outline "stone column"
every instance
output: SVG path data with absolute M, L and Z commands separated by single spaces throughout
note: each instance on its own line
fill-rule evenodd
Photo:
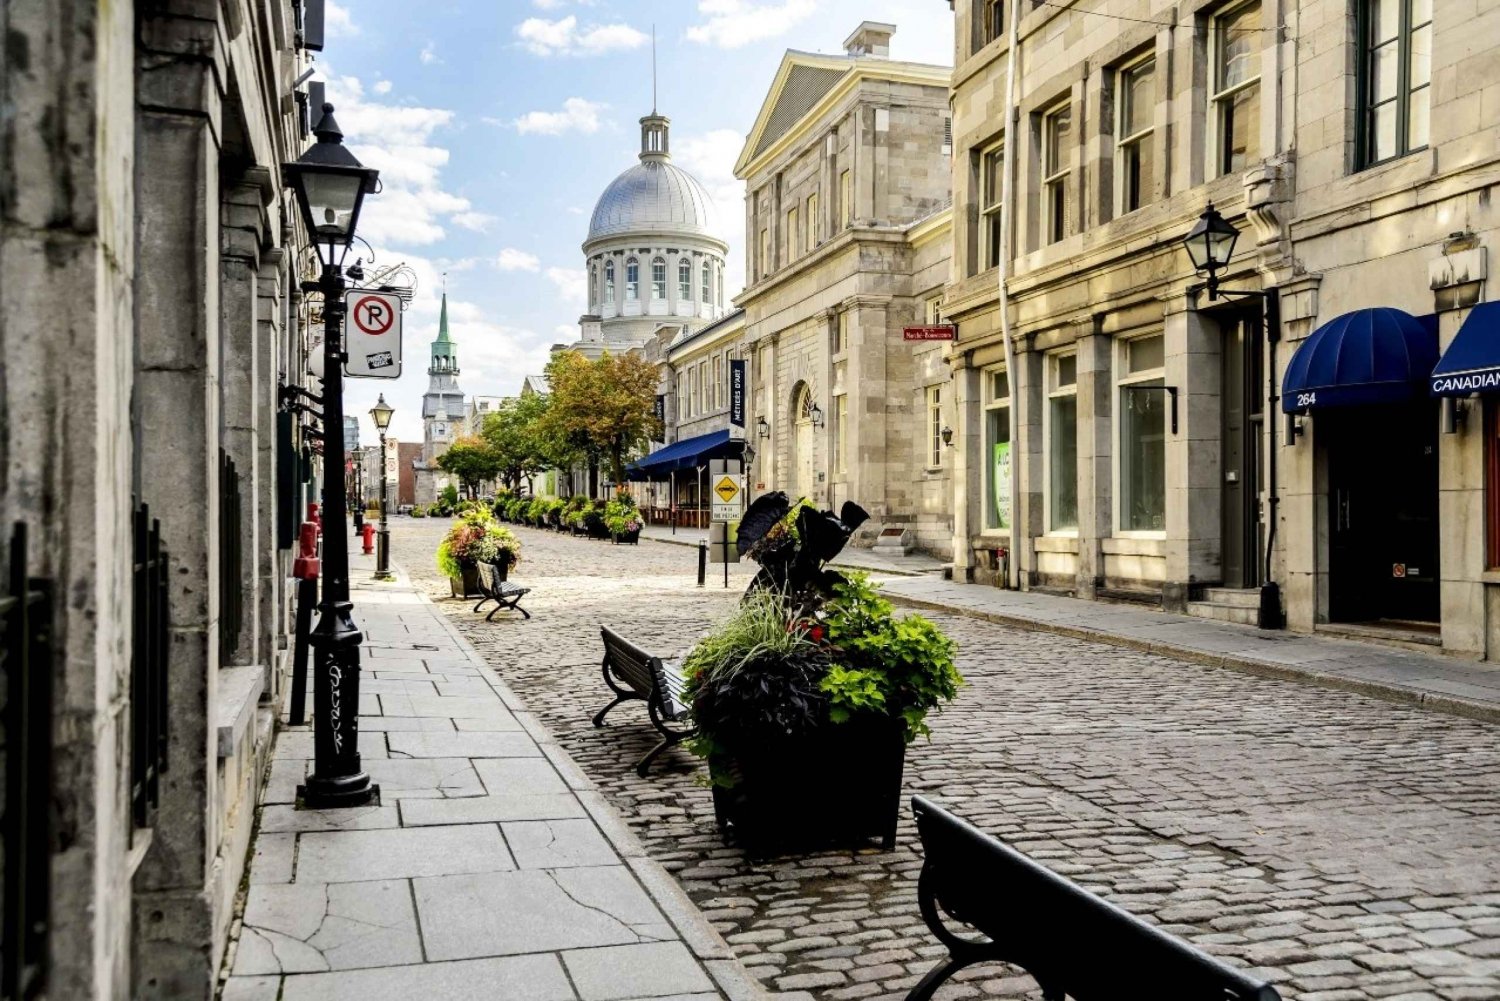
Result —
M 886 470 L 889 460 L 888 451 L 889 423 L 887 419 L 887 357 L 889 296 L 860 296 L 846 307 L 850 314 L 848 322 L 849 344 L 846 353 L 846 372 L 852 392 L 849 403 L 848 466 L 849 497 L 867 510 L 875 521 L 883 520 L 889 513 L 886 488 Z M 825 408 L 832 404 L 820 401 Z
M 1166 386 L 1178 387 L 1178 433 L 1171 433 L 1171 399 L 1167 398 L 1165 462 L 1166 476 L 1166 565 L 1162 602 L 1168 611 L 1185 611 L 1190 584 L 1217 581 L 1222 575 L 1220 552 L 1222 537 L 1222 338 L 1218 324 L 1193 307 L 1197 306 L 1185 297 L 1168 302 L 1164 332 Z
M 221 209 L 220 310 L 221 363 L 220 382 L 223 427 L 222 448 L 239 475 L 240 518 L 238 526 L 221 525 L 221 531 L 238 531 L 241 557 L 241 574 L 239 608 L 240 628 L 232 649 L 221 649 L 220 664 L 242 666 L 266 664 L 261 625 L 260 577 L 256 570 L 256 557 L 266 530 L 257 499 L 262 477 L 260 420 L 262 408 L 259 391 L 261 369 L 268 365 L 267 346 L 262 343 L 258 280 L 261 267 L 260 250 L 266 232 L 258 187 L 239 182 L 225 190 Z
M 274 697 L 277 688 L 275 667 L 283 640 L 289 629 L 283 618 L 282 584 L 284 576 L 277 530 L 278 471 L 277 394 L 284 357 L 281 351 L 284 265 L 286 254 L 280 247 L 264 249 L 257 284 L 258 304 L 257 317 L 258 368 L 255 390 L 257 413 L 257 477 L 253 496 L 260 528 L 254 564 L 259 600 L 257 619 L 261 628 L 257 640 L 267 672 L 266 696 Z
M 1032 539 L 1046 532 L 1044 510 L 1045 470 L 1042 413 L 1047 401 L 1043 390 L 1043 354 L 1026 349 L 1024 342 L 1017 342 L 1015 359 L 1016 435 L 1018 441 L 1011 446 L 1014 455 L 1012 475 L 1018 477 L 1018 510 L 1014 512 L 1010 553 L 1012 562 L 1018 567 L 1020 587 L 1027 590 L 1034 582 L 1035 561 Z
M 137 69 L 139 109 L 136 126 L 138 250 L 136 395 L 143 448 L 140 456 L 142 497 L 161 520 L 164 542 L 171 552 L 170 771 L 164 779 L 153 845 L 135 880 L 137 937 L 135 998 L 187 1000 L 211 998 L 218 956 L 213 955 L 212 905 L 205 892 L 218 840 L 214 811 L 217 753 L 213 723 L 218 665 L 218 451 L 220 436 L 220 333 L 219 134 L 223 82 L 216 69 L 218 20 L 193 15 L 204 8 L 187 0 L 163 0 L 141 15 Z
M 1112 535 L 1112 391 L 1111 340 L 1095 328 L 1077 340 L 1078 474 L 1078 548 L 1076 570 L 1077 597 L 1093 599 L 1105 579 L 1101 540 Z

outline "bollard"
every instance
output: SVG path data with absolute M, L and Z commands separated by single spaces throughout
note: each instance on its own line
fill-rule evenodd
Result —
M 703 588 L 706 584 L 706 572 L 708 551 L 706 542 L 700 539 L 698 550 L 698 566 L 697 585 Z

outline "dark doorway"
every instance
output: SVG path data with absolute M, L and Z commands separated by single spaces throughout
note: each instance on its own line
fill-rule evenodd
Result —
M 1221 517 L 1222 583 L 1227 587 L 1248 588 L 1260 585 L 1259 561 L 1261 462 L 1265 391 L 1262 378 L 1263 324 L 1259 315 L 1244 314 L 1236 322 L 1226 317 L 1222 355 L 1221 452 L 1223 473 Z
M 1327 458 L 1329 515 L 1329 617 L 1331 621 L 1436 623 L 1440 618 L 1438 507 L 1437 402 L 1425 399 L 1403 404 L 1353 407 L 1318 411 L 1313 420 L 1314 433 Z

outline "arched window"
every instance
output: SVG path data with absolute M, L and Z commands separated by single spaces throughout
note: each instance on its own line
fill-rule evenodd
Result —
M 712 303 L 712 280 L 711 265 L 709 259 L 705 258 L 702 264 L 700 280 L 702 301 L 706 304 Z
M 717 305 L 722 308 L 724 306 L 723 269 L 722 264 L 718 264 L 716 268 Z
M 604 272 L 604 303 L 612 305 L 615 301 L 615 262 L 612 260 L 606 262 Z
M 679 301 L 687 301 L 692 299 L 692 288 L 691 265 L 689 260 L 684 258 L 679 260 L 678 274 L 679 288 Z
M 666 262 L 664 258 L 658 257 L 652 261 L 652 295 L 654 299 L 662 300 L 666 299 L 666 285 L 667 277 Z
M 627 302 L 639 300 L 639 265 L 636 258 L 627 258 L 626 267 L 626 281 L 625 298 Z
M 589 297 L 591 306 L 599 302 L 598 269 L 596 265 L 591 265 L 589 271 Z

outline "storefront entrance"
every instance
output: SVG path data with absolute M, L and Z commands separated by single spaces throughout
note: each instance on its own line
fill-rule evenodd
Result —
M 1313 420 L 1314 434 L 1328 464 L 1329 620 L 1339 622 L 1437 623 L 1440 615 L 1439 580 L 1437 404 L 1431 399 L 1403 403 L 1318 409 Z
M 1264 425 L 1263 326 L 1259 315 L 1244 314 L 1238 321 L 1225 320 L 1222 353 L 1221 437 L 1223 472 L 1221 516 L 1222 583 L 1229 588 L 1251 588 L 1261 584 L 1260 564 L 1261 542 L 1260 510 L 1262 437 Z

